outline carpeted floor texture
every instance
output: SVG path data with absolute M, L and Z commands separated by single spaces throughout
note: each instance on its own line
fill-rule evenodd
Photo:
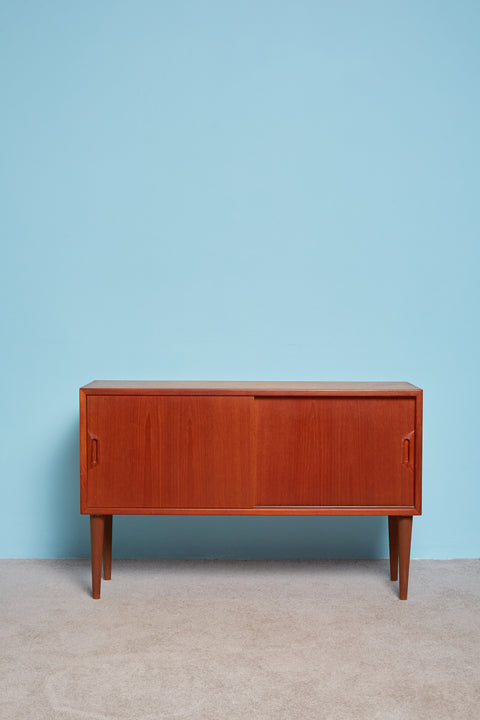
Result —
M 411 562 L 409 600 L 398 601 L 398 584 L 389 582 L 388 561 L 113 561 L 111 582 L 102 582 L 102 600 L 91 600 L 89 563 L 85 560 L 0 560 L 0 720 L 185 720 L 478 720 L 480 716 L 480 560 L 420 561 Z

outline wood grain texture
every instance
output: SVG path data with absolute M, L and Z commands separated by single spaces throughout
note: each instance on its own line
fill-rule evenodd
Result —
M 132 394 L 175 395 L 238 395 L 279 396 L 287 394 L 292 396 L 327 395 L 346 395 L 351 396 L 369 394 L 376 396 L 384 396 L 404 394 L 415 395 L 420 389 L 407 382 L 255 382 L 240 381 L 236 382 L 211 382 L 205 381 L 201 382 L 153 381 L 107 381 L 97 380 L 85 385 L 82 389 L 90 394 L 113 395 L 117 394 L 126 395 Z
M 411 543 L 412 525 L 413 521 L 411 516 L 398 518 L 398 538 L 399 560 L 399 596 L 400 600 L 407 600 L 408 592 L 409 569 L 410 557 Z
M 102 554 L 105 580 L 111 575 L 112 514 L 315 515 L 389 515 L 390 566 L 391 578 L 396 579 L 399 566 L 401 600 L 407 598 L 412 516 L 421 513 L 422 390 L 406 383 L 180 383 L 96 381 L 80 389 L 80 455 L 81 511 L 91 515 L 92 589 L 94 599 L 100 597 Z
M 415 508 L 408 506 L 404 507 L 380 506 L 363 506 L 359 507 L 349 506 L 287 506 L 283 507 L 273 506 L 229 507 L 164 507 L 160 506 L 126 507 L 120 507 L 109 505 L 87 507 L 86 514 L 100 514 L 155 515 L 222 515 L 226 516 L 233 515 L 256 516 L 305 516 L 309 515 L 326 516 L 362 516 L 419 515 Z
M 88 512 L 88 503 L 87 499 L 88 493 L 88 475 L 87 452 L 87 425 L 86 402 L 87 395 L 85 390 L 80 389 L 79 396 L 79 404 L 80 458 L 80 508 L 82 513 Z
M 396 581 L 398 577 L 399 550 L 398 543 L 398 516 L 389 516 L 388 519 L 389 544 L 390 566 L 390 577 L 392 581 Z
M 251 424 L 252 398 L 208 397 L 155 397 L 141 396 L 87 396 L 88 434 L 91 448 L 96 444 L 98 460 L 93 460 L 92 449 L 87 450 L 88 478 L 88 492 L 87 507 L 94 508 L 110 506 L 115 513 L 122 508 L 182 507 L 186 508 L 205 507 L 252 507 L 253 481 L 251 443 Z
M 422 459 L 423 437 L 423 391 L 419 389 L 415 396 L 416 417 L 415 436 L 415 506 L 418 515 L 422 513 Z
M 113 515 L 109 514 L 104 516 L 104 526 L 103 549 L 103 564 L 104 580 L 111 580 L 112 548 Z
M 101 579 L 102 563 L 104 536 L 104 521 L 105 519 L 103 515 L 90 515 L 91 550 L 92 591 L 92 597 L 99 600 L 101 589 Z
M 302 399 L 282 398 L 277 399 L 257 398 L 255 404 L 257 419 L 256 506 L 263 506 L 404 506 L 414 507 L 414 473 L 411 466 L 402 462 L 403 438 L 415 428 L 415 398 L 328 398 Z
M 262 455 L 257 426 L 260 421 L 260 434 L 266 430 L 256 409 L 263 403 L 292 402 L 295 397 L 305 409 L 308 398 L 286 395 L 282 397 L 224 396 L 224 401 L 254 401 L 255 412 L 243 412 L 238 418 L 237 450 L 242 447 L 241 453 L 231 453 L 231 460 L 244 458 L 236 474 L 231 473 L 208 495 L 204 494 L 194 472 L 196 464 L 182 453 L 178 469 L 175 449 L 190 442 L 179 409 L 193 406 L 197 428 L 202 424 L 200 416 L 206 406 L 215 414 L 213 402 L 222 399 L 206 390 L 199 396 L 168 396 L 162 399 L 163 410 L 158 410 L 156 398 L 138 389 L 133 395 L 127 394 L 97 396 L 84 387 L 80 392 L 80 430 L 81 512 L 108 514 L 139 514 L 346 515 L 412 515 L 421 513 L 422 391 L 418 389 L 380 400 L 367 392 L 347 398 L 342 395 L 335 400 L 335 407 L 342 407 L 347 424 L 338 435 L 339 417 L 334 421 L 332 440 L 337 432 L 337 450 L 346 490 L 334 492 L 336 480 L 331 477 L 322 488 L 316 482 L 315 463 L 321 462 L 321 451 L 315 447 L 315 437 L 320 432 L 317 424 L 305 423 L 300 435 L 290 437 L 286 463 L 298 475 L 297 461 L 292 462 L 296 452 L 313 447 L 314 451 L 299 461 L 307 464 L 307 475 L 294 482 L 288 505 L 276 505 L 270 493 L 279 476 L 274 470 L 285 447 L 275 448 L 276 439 L 283 433 L 289 435 L 288 417 L 271 417 L 270 444 L 272 458 L 268 460 L 268 450 Z M 374 493 L 355 502 L 369 484 L 367 477 L 374 449 L 376 474 L 389 469 L 381 457 L 389 454 L 383 439 L 390 420 L 380 415 L 370 429 L 379 426 L 381 431 L 373 440 L 357 430 L 347 432 L 350 403 L 358 404 L 357 397 L 371 409 L 409 403 L 415 407 L 415 431 L 414 458 L 406 483 L 401 485 L 403 496 L 396 495 L 393 503 L 390 478 Z M 196 451 L 204 468 L 208 462 L 208 446 L 214 437 L 217 445 L 222 446 L 223 424 L 229 425 L 229 417 L 219 415 L 214 436 L 205 431 L 196 435 Z M 262 463 L 267 466 L 266 481 L 257 499 L 253 498 L 254 486 L 263 472 Z M 352 474 L 359 459 L 364 470 L 364 482 L 359 484 Z M 162 438 L 168 449 L 160 454 L 161 444 L 156 437 L 161 425 L 168 428 Z M 222 471 L 218 469 L 205 480 L 205 489 Z M 355 451 L 352 461 L 341 461 L 342 452 L 346 457 L 351 448 Z M 368 459 L 360 446 L 365 439 L 370 449 Z M 87 397 L 93 423 L 87 428 Z M 225 485 L 240 484 L 242 491 L 228 490 Z M 314 492 L 307 503 L 305 497 L 310 483 Z M 322 394 L 311 401 L 333 401 Z M 159 480 L 166 472 L 170 479 L 165 485 Z M 96 458 L 91 457 L 94 438 L 96 442 Z M 95 414 L 95 404 L 103 409 L 98 418 Z M 397 474 L 405 475 L 405 467 L 397 468 Z M 414 502 L 410 496 L 413 481 Z M 187 497 L 194 483 L 193 495 Z M 103 438 L 97 438 L 99 427 Z M 227 463 L 226 453 L 222 462 Z M 395 445 L 393 455 L 397 457 Z

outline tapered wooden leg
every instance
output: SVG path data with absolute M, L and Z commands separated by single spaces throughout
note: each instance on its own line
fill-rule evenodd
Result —
M 390 563 L 390 576 L 392 581 L 396 581 L 398 577 L 399 547 L 398 540 L 399 542 L 398 531 L 398 516 L 388 516 L 389 543 Z
M 103 545 L 103 574 L 104 580 L 111 580 L 112 541 L 112 525 L 113 515 L 106 515 L 105 518 L 104 530 Z
M 91 546 L 92 589 L 92 596 L 95 600 L 100 598 L 102 559 L 103 551 L 104 533 L 105 517 L 102 515 L 90 515 L 90 522 Z
M 413 516 L 403 516 L 398 518 L 398 531 L 399 553 L 399 596 L 401 600 L 406 600 L 408 592 L 409 565 L 410 561 L 411 536 Z

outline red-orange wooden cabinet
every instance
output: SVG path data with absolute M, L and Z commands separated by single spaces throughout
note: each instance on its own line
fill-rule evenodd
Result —
M 112 515 L 122 514 L 321 515 L 388 515 L 391 580 L 396 580 L 400 568 L 400 599 L 407 598 L 412 516 L 421 514 L 422 390 L 408 383 L 210 382 L 134 382 L 94 381 L 80 389 L 80 445 L 81 513 L 90 514 L 93 598 L 100 597 L 102 561 L 105 579 L 111 579 Z

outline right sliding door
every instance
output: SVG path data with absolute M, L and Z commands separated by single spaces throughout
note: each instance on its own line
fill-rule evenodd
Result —
M 415 397 L 255 397 L 256 430 L 256 506 L 390 507 L 394 506 L 409 507 L 414 505 L 414 487 Z

